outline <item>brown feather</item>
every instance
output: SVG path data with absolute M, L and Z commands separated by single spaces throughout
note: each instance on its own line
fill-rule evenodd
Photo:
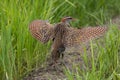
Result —
M 63 43 L 65 47 L 70 47 L 74 46 L 82 44 L 81 43 L 89 41 L 91 39 L 93 39 L 103 35 L 108 29 L 108 27 L 103 27 L 100 26 L 96 27 L 90 27 L 79 29 L 68 27 L 62 27 L 65 28 L 64 35 L 62 36 L 63 38 Z M 34 38 L 38 40 L 43 43 L 46 43 L 50 40 L 54 39 L 55 35 L 55 28 L 57 27 L 55 27 L 47 22 L 46 22 L 42 20 L 36 20 L 34 21 L 30 24 L 29 29 Z M 57 33 L 60 29 L 58 29 L 58 31 L 56 30 Z M 64 24 L 64 26 L 68 26 L 66 25 Z

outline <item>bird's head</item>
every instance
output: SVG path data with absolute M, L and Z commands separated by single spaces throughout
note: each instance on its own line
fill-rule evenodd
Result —
M 61 22 L 68 23 L 71 21 L 75 21 L 77 19 L 70 17 L 65 17 L 61 19 Z

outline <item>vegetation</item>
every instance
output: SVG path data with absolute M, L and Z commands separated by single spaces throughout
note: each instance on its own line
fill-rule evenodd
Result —
M 120 0 L 28 0 L 1 0 L 0 3 L 0 80 L 17 80 L 21 79 L 30 71 L 41 66 L 41 64 L 45 61 L 46 55 L 49 52 L 50 48 L 50 43 L 44 45 L 38 41 L 33 38 L 30 34 L 28 28 L 29 23 L 33 20 L 37 19 L 48 20 L 52 23 L 57 23 L 62 17 L 67 16 L 71 16 L 76 18 L 79 19 L 79 20 L 71 25 L 78 27 L 98 25 L 103 24 L 111 18 L 120 14 Z M 83 76 L 79 75 L 79 73 L 76 75 L 78 79 L 78 80 L 83 78 L 87 80 L 107 80 L 116 79 L 116 80 L 120 79 L 120 69 L 119 71 L 120 66 L 120 62 L 119 58 L 120 54 L 118 54 L 118 52 L 120 44 L 120 33 L 116 29 L 112 29 L 107 35 L 105 39 L 105 48 L 98 46 L 99 48 L 100 49 L 98 53 L 101 53 L 98 58 L 97 62 L 92 61 L 92 70 L 84 71 L 82 73 Z M 69 71 L 66 71 L 67 76 L 68 74 L 68 79 L 73 80 Z M 98 66 L 98 68 L 95 67 Z
M 110 28 L 110 29 L 104 38 L 103 40 L 103 38 L 98 40 L 99 41 L 95 41 L 98 43 L 93 43 L 91 40 L 90 45 L 90 50 L 91 52 L 87 53 L 92 55 L 88 56 L 91 58 L 89 60 L 87 56 L 86 55 L 86 49 L 84 52 L 83 59 L 85 64 L 83 65 L 88 66 L 84 69 L 85 68 L 79 68 L 81 67 L 77 66 L 74 68 L 78 71 L 76 72 L 72 72 L 72 74 L 70 70 L 65 70 L 65 72 L 68 78 L 68 80 L 74 80 L 75 76 L 76 78 L 76 80 L 120 80 L 120 53 L 119 49 L 120 51 L 120 31 L 115 27 L 117 26 L 113 25 Z M 96 54 L 97 52 L 97 56 Z

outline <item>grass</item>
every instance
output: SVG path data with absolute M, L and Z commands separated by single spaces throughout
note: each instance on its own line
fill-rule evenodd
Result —
M 50 43 L 44 45 L 33 38 L 31 36 L 28 29 L 28 26 L 31 21 L 37 19 L 41 19 L 48 20 L 53 23 L 55 23 L 59 21 L 62 17 L 67 16 L 71 16 L 79 19 L 79 20 L 71 25 L 78 27 L 89 25 L 99 25 L 110 19 L 110 18 L 119 14 L 120 12 L 120 4 L 119 6 L 120 1 L 118 0 L 66 0 L 34 0 L 36 1 L 30 0 L 31 1 L 23 0 L 2 0 L 0 3 L 1 7 L 0 8 L 0 80 L 17 80 L 21 79 L 30 71 L 41 66 L 41 64 L 45 61 L 46 55 L 49 51 L 50 49 Z M 115 77 L 116 80 L 119 76 L 120 71 L 119 70 L 119 66 L 120 66 L 118 58 L 118 48 L 120 39 L 116 39 L 117 35 L 112 34 L 112 35 L 108 34 L 105 40 L 106 40 L 106 45 L 104 51 L 102 47 L 100 47 L 100 49 L 99 53 L 102 53 L 98 59 L 98 63 L 99 67 L 98 69 L 94 68 L 96 70 L 84 72 L 84 78 L 88 80 L 93 80 L 93 78 L 97 80 L 104 79 L 108 79 L 108 80 L 114 77 Z M 78 79 L 81 78 L 78 73 L 77 75 Z M 93 67 L 97 66 L 96 65 L 94 61 Z M 106 76 L 107 74 L 107 78 L 105 78 Z M 70 79 L 72 80 L 72 76 Z
M 120 69 L 119 71 L 120 65 L 120 50 L 119 52 L 120 48 L 120 31 L 116 28 L 117 27 L 113 25 L 109 28 L 111 28 L 106 35 L 104 39 L 102 39 L 98 42 L 102 43 L 99 45 L 96 43 L 94 43 L 94 45 L 93 44 L 91 40 L 90 46 L 91 52 L 91 56 L 88 56 L 92 58 L 90 60 L 85 57 L 84 56 L 86 56 L 86 54 L 83 55 L 83 60 L 84 60 L 86 67 L 85 69 L 79 67 L 79 66 L 75 68 L 78 71 L 74 72 L 74 73 L 69 70 L 65 70 L 65 72 L 68 78 L 68 80 L 74 80 L 76 77 L 76 80 L 119 80 L 120 78 Z M 97 56 L 95 57 L 96 54 L 94 53 L 97 53 Z M 89 65 L 87 64 L 91 64 L 91 66 Z M 96 45 L 98 46 L 93 46 Z M 105 44 L 102 44 L 103 43 Z

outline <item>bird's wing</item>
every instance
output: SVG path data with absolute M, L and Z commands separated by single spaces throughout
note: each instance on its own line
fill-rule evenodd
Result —
M 52 40 L 53 29 L 53 25 L 52 25 L 47 22 L 43 20 L 34 20 L 36 21 L 32 21 L 29 26 L 30 33 L 31 33 L 33 37 L 43 43 L 47 43 L 51 38 Z
M 84 42 L 87 42 L 91 39 L 93 39 L 101 36 L 107 31 L 108 27 L 86 27 L 88 28 L 77 29 L 71 28 L 70 27 L 66 33 L 66 35 L 64 37 L 64 43 L 66 47 L 70 47 L 77 46 Z
M 64 35 L 63 42 L 66 48 L 67 47 L 71 47 L 79 45 L 84 42 L 86 42 L 90 40 L 91 39 L 98 37 L 102 35 L 106 32 L 108 28 L 106 27 L 90 27 L 79 29 L 74 28 L 70 27 L 68 27 L 67 26 L 66 31 Z M 55 27 L 47 22 L 42 20 L 37 20 L 33 21 L 29 26 L 29 29 L 34 38 L 35 38 L 40 41 L 44 43 L 46 43 L 51 39 L 53 39 L 54 31 L 54 29 Z

